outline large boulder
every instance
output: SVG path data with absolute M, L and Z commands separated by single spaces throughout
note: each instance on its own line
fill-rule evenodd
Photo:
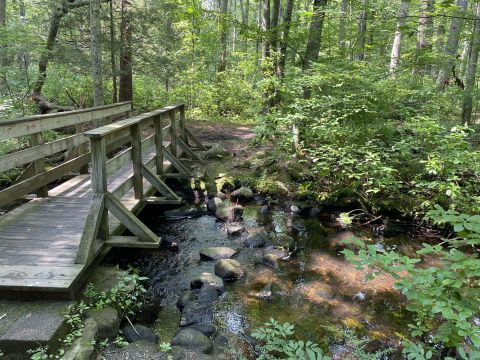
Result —
M 229 247 L 207 247 L 209 248 L 204 248 L 199 252 L 200 254 L 201 259 L 207 261 L 215 261 L 215 260 L 231 258 L 233 256 L 237 253 L 237 251 Z
M 172 340 L 171 344 L 182 347 L 185 349 L 190 350 L 201 353 L 210 353 L 212 349 L 212 344 L 208 337 L 196 330 L 191 328 L 180 329 L 177 334 Z
M 245 276 L 245 270 L 242 264 L 236 260 L 230 259 L 220 259 L 215 264 L 215 274 L 225 280 L 234 280 L 242 278 Z
M 201 301 L 210 302 L 214 302 L 218 300 L 218 294 L 217 289 L 209 284 L 204 284 L 206 285 L 203 285 L 198 294 L 198 300 Z
M 201 301 L 191 301 L 183 308 L 180 321 L 180 326 L 186 326 L 194 324 L 211 324 L 213 320 L 213 306 L 211 302 Z
M 180 296 L 177 302 L 177 307 L 181 310 L 183 309 L 188 302 L 196 300 L 195 299 L 195 295 L 191 290 L 187 290 Z
M 234 236 L 232 235 L 237 235 L 244 231 L 245 230 L 244 226 L 243 226 L 239 224 L 227 224 L 226 223 L 225 228 L 228 234 L 229 235 Z
M 65 353 L 62 359 L 67 360 L 89 360 L 93 358 L 95 347 L 94 345 L 98 335 L 98 326 L 96 322 L 93 318 L 88 318 L 85 322 L 82 331 L 82 335 L 78 338 L 76 338 L 72 345 Z
M 254 196 L 253 192 L 250 188 L 241 186 L 243 187 L 241 187 L 231 193 L 231 198 L 245 201 L 249 201 L 253 200 Z
M 236 221 L 241 219 L 243 214 L 244 209 L 242 206 L 238 205 L 232 205 L 230 206 L 226 206 L 219 208 L 217 208 L 215 212 L 215 216 L 219 219 L 226 222 L 231 222 Z
M 266 243 L 269 238 L 269 236 L 267 232 L 264 228 L 257 228 L 259 229 L 254 229 L 250 230 L 250 233 L 244 241 L 244 246 L 248 248 L 256 248 L 263 247 L 267 244 Z
M 186 327 L 184 328 L 191 328 L 196 330 L 202 333 L 208 337 L 212 336 L 216 333 L 217 329 L 213 324 L 207 324 L 195 323 L 197 324 L 193 324 Z
M 276 246 L 281 248 L 287 251 L 293 251 L 295 248 L 296 244 L 295 240 L 291 237 L 284 233 L 279 233 L 275 235 L 274 242 Z
M 114 339 L 117 337 L 120 327 L 120 319 L 117 310 L 113 308 L 106 308 L 101 310 L 95 309 L 89 309 L 87 312 L 87 317 L 94 319 L 98 325 L 98 339 Z
M 126 340 L 130 343 L 136 342 L 141 340 L 157 344 L 158 339 L 154 331 L 147 327 L 139 324 L 133 326 L 129 325 L 125 326 L 122 330 L 124 336 Z
M 204 159 L 216 159 L 224 157 L 228 155 L 228 151 L 218 144 L 213 144 L 211 148 L 201 154 L 202 155 Z
M 202 288 L 203 285 L 208 284 L 214 287 L 221 295 L 225 290 L 224 283 L 222 279 L 219 277 L 213 274 L 209 273 L 202 273 L 192 279 L 190 285 L 191 289 L 198 289 Z

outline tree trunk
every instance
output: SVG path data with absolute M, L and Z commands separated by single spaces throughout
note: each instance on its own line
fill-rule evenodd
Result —
M 473 106 L 472 101 L 472 96 L 473 90 L 475 83 L 480 47 L 480 4 L 477 4 L 476 6 L 474 26 L 470 48 L 468 60 L 468 64 L 462 108 L 462 119 L 463 123 L 471 124 L 472 120 L 472 110 Z
M 343 58 L 345 56 L 346 46 L 346 18 L 348 6 L 348 0 L 342 0 L 341 6 L 341 10 L 339 22 L 338 42 L 339 44 L 340 54 Z
M 327 0 L 314 0 L 313 7 L 313 14 L 311 20 L 306 49 L 303 61 L 303 70 L 307 70 L 313 62 L 317 61 L 321 45 L 323 26 L 325 15 L 325 9 L 327 4 Z
M 448 81 L 452 73 L 452 69 L 455 63 L 459 41 L 464 21 L 465 12 L 468 4 L 468 0 L 457 0 L 456 4 L 459 10 L 452 19 L 446 46 L 444 51 L 445 57 L 441 64 L 438 76 L 436 83 L 439 90 L 443 89 Z
M 270 56 L 270 36 L 269 32 L 270 28 L 270 0 L 262 0 L 261 5 L 262 3 L 262 8 L 261 27 L 263 47 L 262 48 L 262 58 L 264 60 Z
M 113 103 L 118 103 L 118 92 L 117 77 L 116 54 L 115 25 L 113 7 L 113 0 L 110 0 L 109 6 L 110 10 L 110 49 L 111 59 L 112 91 L 112 99 Z
M 368 10 L 369 4 L 369 0 L 362 0 L 362 9 L 359 16 L 358 27 L 357 40 L 355 50 L 354 59 L 362 62 L 365 58 L 365 41 L 367 26 Z
M 436 32 L 436 37 L 434 45 L 437 56 L 443 52 L 445 45 L 445 36 L 446 30 L 445 23 L 443 22 L 438 25 Z M 432 71 L 431 73 L 432 79 L 436 79 L 438 76 L 439 71 L 439 67 L 438 64 L 433 64 L 432 67 Z
M 102 66 L 102 52 L 100 36 L 101 38 L 101 9 L 99 0 L 90 0 L 90 38 L 91 50 L 92 73 L 94 96 L 94 106 L 96 107 L 104 105 Z M 100 121 L 97 126 L 103 125 Z
M 278 29 L 280 13 L 280 7 L 281 1 L 279 0 L 273 0 L 273 5 L 271 22 L 270 27 L 271 25 L 271 47 L 275 62 L 275 68 L 277 67 L 278 53 Z
M 434 0 L 421 0 L 420 8 L 421 14 L 419 18 L 418 26 L 417 31 L 416 56 L 416 64 L 414 74 L 418 74 L 423 73 L 424 69 L 428 71 L 427 65 L 422 61 L 422 57 L 425 53 L 430 51 L 432 48 L 431 39 L 433 24 L 433 19 L 431 15 L 434 9 Z
M 227 22 L 228 0 L 219 0 L 220 10 L 219 8 L 220 22 L 219 20 L 220 28 L 220 40 L 221 50 L 220 61 L 218 67 L 218 72 L 224 72 L 226 68 L 227 46 L 227 37 L 228 31 Z
M 20 71 L 24 72 L 25 74 L 28 69 L 29 65 L 29 58 L 28 49 L 22 47 L 20 51 L 18 52 L 17 56 L 17 60 Z M 19 14 L 20 22 L 23 24 L 27 23 L 26 22 L 26 9 L 25 4 L 23 0 L 19 0 L 18 2 L 19 8 Z
M 289 39 L 289 35 L 291 26 L 292 14 L 293 12 L 294 0 L 286 0 L 286 6 L 284 14 L 283 23 L 283 35 L 281 39 L 280 49 L 280 53 L 277 71 L 278 77 L 282 79 L 284 78 L 286 62 L 287 54 L 287 47 Z
M 400 59 L 403 33 L 407 18 L 408 14 L 408 0 L 402 0 L 400 6 L 397 24 L 391 53 L 390 63 L 389 70 L 391 78 L 395 78 L 398 70 L 398 66 Z
M 7 93 L 7 84 L 6 69 L 8 60 L 8 56 L 7 51 L 5 46 L 0 46 L 0 94 Z M 6 0 L 0 0 L 0 31 L 3 31 L 6 27 Z
M 119 96 L 119 101 L 133 101 L 133 86 L 132 63 L 132 22 L 130 10 L 128 9 L 129 1 L 125 0 L 122 0 L 122 8 L 121 12 L 122 16 L 121 23 L 121 38 L 120 61 L 120 73 Z

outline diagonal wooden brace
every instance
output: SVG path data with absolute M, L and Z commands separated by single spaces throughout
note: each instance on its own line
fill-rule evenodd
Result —
M 177 140 L 178 145 L 188 156 L 192 158 L 200 161 L 202 160 L 188 145 L 179 138 Z
M 176 168 L 179 173 L 185 175 L 186 177 L 190 177 L 192 176 L 190 172 L 186 166 L 181 163 L 179 159 L 176 157 L 169 151 L 165 148 L 163 148 L 162 151 L 165 158 L 172 164 L 174 168 Z
M 180 200 L 181 202 L 181 198 L 177 196 L 177 195 L 171 188 L 149 169 L 144 165 L 142 165 L 141 172 L 143 177 L 155 187 L 166 199 L 173 200 Z
M 207 150 L 207 148 L 203 146 L 203 145 L 199 139 L 194 135 L 186 128 L 185 127 L 185 132 L 187 136 L 188 139 L 192 140 L 192 141 L 196 147 L 203 151 L 203 150 Z
M 161 239 L 157 236 L 134 215 L 117 199 L 110 193 L 106 193 L 105 200 L 105 204 L 109 211 L 129 230 L 136 236 L 138 237 L 139 241 L 160 244 Z

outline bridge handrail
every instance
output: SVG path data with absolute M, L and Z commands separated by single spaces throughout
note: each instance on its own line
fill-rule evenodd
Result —
M 164 167 L 164 154 L 168 160 L 180 167 L 184 166 L 177 160 L 178 146 L 182 149 L 188 148 L 187 136 L 189 132 L 185 129 L 185 104 L 177 104 L 127 119 L 118 122 L 85 132 L 90 141 L 91 157 L 91 183 L 93 194 L 90 210 L 87 218 L 77 254 L 76 263 L 84 264 L 89 262 L 94 252 L 94 245 L 98 238 L 106 243 L 119 242 L 138 242 L 153 246 L 158 246 L 160 239 L 137 218 L 121 203 L 120 199 L 133 188 L 135 200 L 144 201 L 152 200 L 169 203 L 180 203 L 181 199 L 163 182 L 162 178 Z M 121 223 L 135 235 L 135 240 L 110 236 L 108 217 L 110 211 Z M 125 132 L 129 138 L 130 147 L 117 154 L 111 159 L 107 159 L 107 139 L 124 136 Z M 108 189 L 108 178 L 116 171 L 130 162 L 133 170 L 130 176 L 119 183 L 115 183 L 115 188 Z M 165 197 L 151 198 L 144 192 L 144 179 L 151 183 Z M 142 139 L 142 129 L 153 124 L 154 129 L 153 134 L 149 135 Z M 168 149 L 164 145 L 164 134 L 165 130 L 170 135 Z M 163 128 L 162 122 L 164 117 L 168 117 L 169 124 Z M 142 155 L 144 149 L 153 151 L 147 151 L 145 162 Z M 178 125 L 178 131 L 176 113 L 179 113 Z
M 30 148 L 22 149 L 0 157 L 0 173 L 26 164 L 30 164 L 19 178 L 10 186 L 0 191 L 0 206 L 6 205 L 35 190 L 39 197 L 48 196 L 47 185 L 72 171 L 80 169 L 81 174 L 88 173 L 87 165 L 90 160 L 90 153 L 87 147 L 88 138 L 84 134 L 85 124 L 89 122 L 102 121 L 111 117 L 127 113 L 133 108 L 130 101 L 94 108 L 84 109 L 58 113 L 32 116 L 11 120 L 0 121 L 0 141 L 25 136 L 30 136 Z M 50 142 L 44 143 L 42 132 L 48 130 L 63 128 L 75 125 L 75 134 Z M 63 163 L 47 170 L 45 166 L 45 157 L 67 151 L 66 159 Z M 111 147 L 121 145 L 126 142 L 124 138 L 114 138 L 110 140 Z

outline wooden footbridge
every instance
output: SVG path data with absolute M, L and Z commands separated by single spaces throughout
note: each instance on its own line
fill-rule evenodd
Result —
M 185 126 L 185 107 L 182 103 L 130 118 L 131 103 L 126 102 L 101 107 L 0 122 L 0 142 L 16 138 L 29 144 L 28 148 L 0 157 L 0 172 L 27 166 L 25 171 L 13 185 L 0 191 L 0 208 L 35 192 L 38 196 L 0 217 L 0 298 L 72 298 L 93 266 L 112 247 L 157 248 L 162 240 L 149 230 L 136 216 L 146 204 L 178 204 L 183 201 L 163 181 L 169 177 L 190 177 L 189 169 L 182 163 L 181 156 L 198 159 L 192 148 L 203 148 L 200 142 Z M 60 129 L 71 135 L 49 142 L 44 142 L 45 134 Z M 57 164 L 53 167 L 45 166 L 53 160 Z M 128 229 L 133 236 L 121 236 Z M 61 183 L 69 175 L 69 179 Z

